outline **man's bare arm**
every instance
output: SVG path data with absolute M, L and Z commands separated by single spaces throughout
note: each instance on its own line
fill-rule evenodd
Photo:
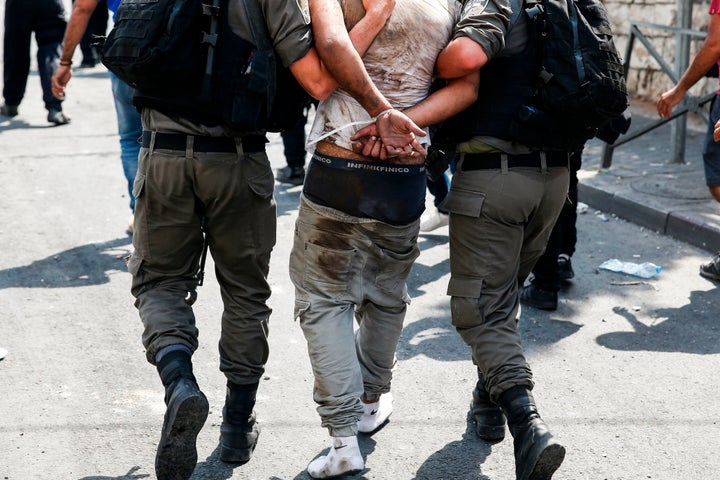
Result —
M 353 47 L 345 26 L 342 10 L 337 0 L 310 0 L 309 4 L 316 48 L 320 57 L 328 70 L 343 89 L 356 99 L 371 116 L 376 117 L 380 133 L 389 153 L 394 154 L 416 150 L 425 152 L 414 135 L 424 136 L 425 132 L 416 125 L 406 116 L 393 108 L 373 83 L 366 71 L 360 57 Z
M 661 95 L 657 104 L 658 114 L 662 117 L 667 118 L 670 114 L 674 106 L 681 102 L 688 90 L 698 82 L 720 57 L 720 14 L 712 14 L 710 17 L 707 36 L 702 46 L 678 82 L 678 84 Z
M 447 85 L 434 92 L 420 103 L 404 111 L 414 122 L 423 127 L 439 123 L 461 112 L 469 107 L 477 100 L 480 77 L 479 70 L 472 73 L 449 81 Z
M 415 106 L 409 108 L 404 111 L 415 123 L 423 127 L 441 122 L 461 112 L 471 106 L 477 100 L 480 73 L 476 71 L 468 75 L 449 81 L 447 85 L 433 93 Z M 353 146 L 354 151 L 363 155 L 383 159 L 388 158 L 382 149 L 382 142 L 378 137 L 377 127 L 373 124 L 358 131 L 351 139 L 356 142 Z
M 480 44 L 468 37 L 463 37 L 454 38 L 441 52 L 436 62 L 436 70 L 439 77 L 447 79 L 458 78 L 469 74 L 478 70 L 487 63 L 488 57 Z
M 372 117 L 392 107 L 372 82 L 364 67 L 361 58 L 354 49 L 345 26 L 343 14 L 340 5 L 337 0 L 309 0 L 310 15 L 315 42 L 315 46 L 327 69 L 343 88 L 359 102 Z
M 319 100 L 324 100 L 338 87 L 338 83 L 325 66 L 317 54 L 317 50 L 313 47 L 305 56 L 292 64 L 290 69 L 301 85 L 310 95 Z M 350 30 L 349 37 L 354 48 L 361 57 L 370 46 L 387 21 L 395 5 L 395 0 L 365 0 L 367 4 L 366 10 L 360 13 L 361 17 Z
M 54 74 L 51 80 L 51 87 L 54 96 L 62 100 L 65 95 L 65 89 L 72 75 L 71 62 L 73 56 L 76 48 L 83 36 L 90 18 L 98 4 L 97 0 L 75 0 L 69 21 L 66 28 L 60 65 Z

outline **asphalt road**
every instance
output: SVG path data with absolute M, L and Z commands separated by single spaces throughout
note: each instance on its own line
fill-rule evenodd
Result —
M 162 387 L 153 367 L 146 363 L 140 339 L 141 324 L 129 293 L 130 278 L 122 260 L 132 247 L 124 231 L 128 211 L 109 83 L 103 68 L 75 71 L 65 108 L 73 123 L 53 128 L 45 120 L 36 73 L 31 76 L 20 116 L 0 123 L 0 178 L 4 179 L 0 213 L 0 346 L 9 352 L 0 363 L 0 478 L 11 480 L 128 480 L 154 477 L 153 461 L 164 409 Z M 577 278 L 562 294 L 558 311 L 549 313 L 525 308 L 521 322 L 524 341 L 536 379 L 535 395 L 542 415 L 569 453 L 555 480 L 712 479 L 720 472 L 717 398 L 720 342 L 718 285 L 696 274 L 708 252 L 591 209 L 578 220 L 580 241 L 573 262 Z M 400 343 L 394 383 L 395 409 L 390 422 L 373 436 L 360 439 L 368 470 L 356 478 L 387 480 L 510 480 L 515 477 L 511 440 L 491 446 L 475 438 L 466 418 L 475 376 L 468 350 L 449 324 L 447 229 L 421 237 L 421 254 L 409 280 L 412 301 Z M 292 288 L 286 268 L 300 188 L 277 185 L 279 235 L 271 266 L 271 354 L 256 407 L 263 430 L 255 456 L 248 464 L 234 469 L 219 461 L 216 451 L 225 380 L 216 367 L 221 303 L 211 264 L 196 305 L 201 345 L 195 357 L 196 375 L 211 404 L 211 414 L 198 439 L 199 461 L 193 479 L 307 479 L 304 466 L 329 445 L 312 402 L 312 375 L 301 330 L 292 318 Z M 659 263 L 664 271 L 648 281 L 596 269 L 608 258 Z M 273 134 L 269 154 L 276 169 L 284 164 L 279 136 Z

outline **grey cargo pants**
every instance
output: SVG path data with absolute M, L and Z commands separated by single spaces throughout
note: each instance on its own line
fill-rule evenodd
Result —
M 390 391 L 396 349 L 402 330 L 409 297 L 406 282 L 414 261 L 419 255 L 417 244 L 419 220 L 403 226 L 395 226 L 370 219 L 354 217 L 335 209 L 314 204 L 301 197 L 290 264 L 290 276 L 296 288 L 295 315 L 299 320 L 308 344 L 308 350 L 315 378 L 314 397 L 323 427 L 327 427 L 331 436 L 340 437 L 357 435 L 357 420 L 364 411 L 359 398 L 364 393 L 373 397 Z M 359 325 L 354 333 L 354 318 Z

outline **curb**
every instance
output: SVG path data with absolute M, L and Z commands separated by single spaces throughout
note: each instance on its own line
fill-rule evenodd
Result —
M 688 243 L 713 253 L 720 251 L 720 215 L 709 213 L 702 213 L 685 210 L 670 211 L 666 212 L 631 199 L 579 182 L 578 187 L 578 195 L 584 203 L 595 209 L 610 213 L 639 225 Z

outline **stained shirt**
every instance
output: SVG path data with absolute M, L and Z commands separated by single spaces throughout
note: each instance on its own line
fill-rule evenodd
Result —
M 373 82 L 394 108 L 402 110 L 418 103 L 428 96 L 433 76 L 435 62 L 439 53 L 452 37 L 454 26 L 459 18 L 459 3 L 455 0 L 404 0 L 397 3 L 383 30 L 379 33 L 363 57 L 365 67 Z M 362 126 L 371 122 L 370 116 L 358 102 L 341 89 L 337 89 L 329 98 L 319 104 L 308 139 L 308 150 L 314 150 L 314 143 L 323 135 L 343 126 L 348 126 L 324 139 L 340 147 L 351 149 L 350 137 Z M 346 1 L 343 5 L 346 18 L 350 8 Z M 356 122 L 360 125 L 348 125 Z

